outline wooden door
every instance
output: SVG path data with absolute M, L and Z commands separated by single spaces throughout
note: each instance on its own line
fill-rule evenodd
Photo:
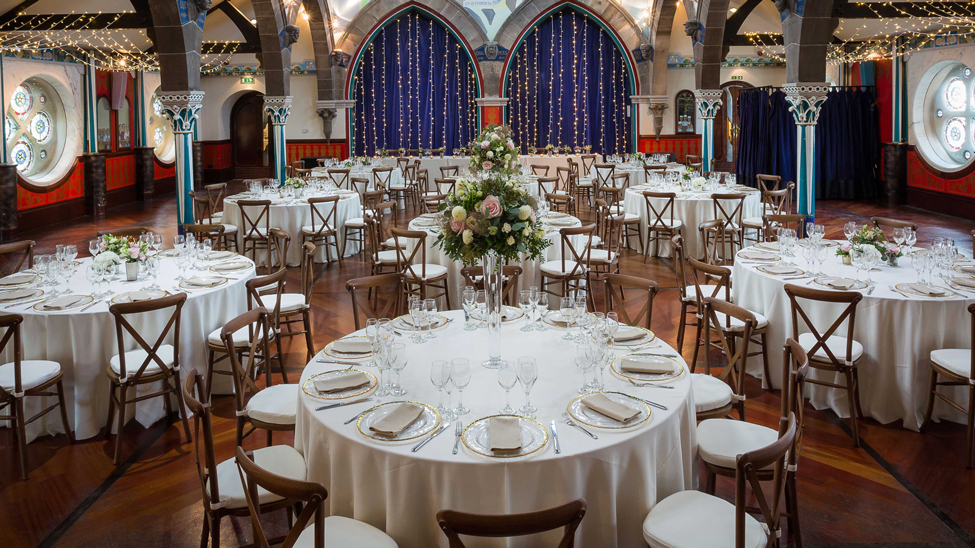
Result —
M 721 86 L 724 91 L 723 102 L 714 121 L 715 151 L 715 171 L 733 172 L 737 153 L 737 143 L 740 125 L 737 106 L 740 91 L 754 86 L 743 81 L 727 82 Z
M 264 96 L 257 91 L 241 96 L 234 105 L 231 114 L 231 139 L 233 154 L 234 177 L 238 179 L 271 177 L 272 168 L 269 161 L 269 154 L 272 149 L 268 124 L 263 108 Z

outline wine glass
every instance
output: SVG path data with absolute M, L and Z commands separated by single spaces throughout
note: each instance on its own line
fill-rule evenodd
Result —
M 450 364 L 444 360 L 436 360 L 432 362 L 430 375 L 431 383 L 438 389 L 439 395 L 439 402 L 437 410 L 441 415 L 445 414 L 447 410 L 444 406 L 443 397 L 443 392 L 445 381 L 450 375 Z
M 858 229 L 858 223 L 851 221 L 844 224 L 844 234 L 848 241 L 852 242 L 853 237 L 857 233 Z
M 406 366 L 408 362 L 405 349 L 405 344 L 401 343 L 394 343 L 389 346 L 388 353 L 390 366 L 395 376 L 395 381 L 391 383 L 390 395 L 398 397 L 404 395 L 408 392 L 401 387 L 400 380 L 401 373 Z
M 487 324 L 486 303 L 486 290 L 478 290 L 475 299 L 475 305 L 481 319 L 481 320 L 478 324 L 478 328 L 485 328 Z
M 450 372 L 450 376 L 453 382 L 454 386 L 458 391 L 459 397 L 458 405 L 453 412 L 455 416 L 460 416 L 468 414 L 471 410 L 463 404 L 463 391 L 469 384 L 471 380 L 471 372 L 468 358 L 456 358 L 451 361 Z
M 377 343 L 374 353 L 375 362 L 380 374 L 379 383 L 375 395 L 378 397 L 390 396 L 389 384 L 386 380 L 385 372 L 390 369 L 389 345 L 381 341 Z
M 908 248 L 908 253 L 910 253 L 913 247 L 917 241 L 917 236 L 916 231 L 909 227 L 904 229 L 905 238 L 904 243 Z
M 184 235 L 179 235 L 179 234 L 174 236 L 174 249 L 182 249 L 185 245 L 186 241 Z
M 518 375 L 515 367 L 508 362 L 506 362 L 498 371 L 498 383 L 505 391 L 505 406 L 500 410 L 500 414 L 509 415 L 515 414 L 515 410 L 510 406 L 510 390 L 514 387 L 518 380 Z
M 912 261 L 912 266 L 916 271 L 917 275 L 916 282 L 921 284 L 923 281 L 923 273 L 925 269 L 924 265 L 924 261 L 926 252 L 919 251 L 911 255 Z
M 474 309 L 477 294 L 475 286 L 465 286 L 463 293 L 463 305 L 465 313 L 465 325 L 464 330 L 469 331 L 476 330 L 476 327 L 473 322 L 471 317 Z
M 422 326 L 424 322 L 424 305 L 422 300 L 420 300 L 418 296 L 414 295 L 410 296 L 409 305 L 409 312 L 413 326 L 413 331 L 411 337 L 411 341 L 416 344 L 421 344 L 425 342 L 422 332 Z
M 537 306 L 538 311 L 535 328 L 536 331 L 547 331 L 547 330 L 542 319 L 544 315 L 549 309 L 549 299 L 548 294 L 543 291 L 539 291 Z
M 574 338 L 571 334 L 571 328 L 575 315 L 574 298 L 566 296 L 568 297 L 562 297 L 560 301 L 560 311 L 562 319 L 565 321 L 567 327 L 566 331 L 561 340 L 570 341 L 574 340 Z
M 370 360 L 370 365 L 375 366 L 375 346 L 378 335 L 378 320 L 375 318 L 368 318 L 366 322 L 365 335 L 373 350 L 373 356 Z
M 94 257 L 98 255 L 101 251 L 100 246 L 100 239 L 92 239 L 89 243 L 89 251 L 91 256 Z
M 533 306 L 531 300 L 531 295 L 530 290 L 521 290 L 519 293 L 518 305 L 523 312 L 526 318 L 525 325 L 520 330 L 523 332 L 528 332 L 532 331 L 532 312 Z
M 579 332 L 576 340 L 580 343 L 583 339 L 583 334 L 584 322 L 587 316 L 587 303 L 582 291 L 577 291 L 573 304 L 575 311 L 574 319 L 576 324 L 579 329 Z
M 576 344 L 575 360 L 575 364 L 582 373 L 582 387 L 577 391 L 581 394 L 585 394 L 590 392 L 590 386 L 586 379 L 586 372 L 592 367 L 591 350 L 588 344 Z
M 163 238 L 161 234 L 153 234 L 152 245 L 153 249 L 155 250 L 158 255 L 162 247 L 163 243 Z
M 433 329 L 436 323 L 438 310 L 437 307 L 436 299 L 428 298 L 423 301 L 423 307 L 426 317 L 427 333 L 426 338 L 430 340 L 438 337 L 437 336 Z
M 538 371 L 535 358 L 525 356 L 518 358 L 517 369 L 517 373 L 518 379 L 524 389 L 526 397 L 526 402 L 518 411 L 528 417 L 533 418 L 537 408 L 530 403 L 530 392 L 537 379 Z
M 830 248 L 826 245 L 822 243 L 817 245 L 817 254 L 816 258 L 818 266 L 818 276 L 824 276 L 826 275 L 823 269 L 823 265 L 828 258 L 830 253 Z
M 592 357 L 593 365 L 598 371 L 599 375 L 598 381 L 594 373 L 593 386 L 594 390 L 603 390 L 605 389 L 603 372 L 608 363 L 607 357 L 608 351 L 608 333 L 602 332 L 596 335 L 590 342 L 591 353 Z
M 186 280 L 186 270 L 191 259 L 191 253 L 189 249 L 184 246 L 183 248 L 179 250 L 175 258 L 177 266 L 180 270 L 180 275 L 175 279 L 178 281 Z
M 805 260 L 811 271 L 815 268 L 815 262 L 817 258 L 818 254 L 818 244 L 811 241 L 803 247 L 802 252 L 803 259 Z M 811 272 L 814 274 L 816 272 Z
M 894 228 L 892 232 L 893 239 L 896 245 L 899 247 L 903 245 L 906 237 L 904 230 L 904 228 Z
M 86 271 L 86 278 L 95 290 L 93 297 L 101 297 L 101 293 L 100 289 L 101 283 L 101 279 L 99 270 L 102 266 L 92 263 L 87 266 Z
M 618 313 L 614 311 L 606 312 L 606 328 L 609 335 L 609 342 L 610 346 L 615 346 L 615 336 L 620 327 L 620 323 Z

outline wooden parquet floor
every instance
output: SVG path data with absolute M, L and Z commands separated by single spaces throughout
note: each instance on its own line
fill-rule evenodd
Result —
M 142 548 L 199 546 L 202 522 L 201 492 L 192 444 L 185 444 L 178 427 L 162 420 L 146 430 L 133 421 L 125 429 L 122 466 L 112 466 L 113 438 L 98 437 L 69 445 L 65 436 L 40 438 L 29 445 L 30 481 L 19 481 L 9 429 L 0 429 L 0 547 L 57 546 L 137 547 Z M 861 429 L 865 445 L 855 450 L 845 425 L 832 413 L 807 408 L 804 448 L 798 472 L 803 539 L 806 547 L 924 547 L 975 546 L 975 472 L 964 469 L 964 426 L 952 423 L 933 424 L 922 434 L 905 430 L 898 424 L 881 425 L 867 419 Z M 165 196 L 152 203 L 127 206 L 109 212 L 105 218 L 76 220 L 23 236 L 37 240 L 39 253 L 50 252 L 56 243 L 77 243 L 82 250 L 96 231 L 107 227 L 148 226 L 169 236 L 175 232 L 175 200 Z M 971 254 L 974 223 L 905 207 L 891 209 L 875 203 L 827 202 L 819 204 L 819 221 L 828 224 L 828 236 L 841 237 L 842 225 L 849 220 L 865 221 L 871 214 L 916 220 L 922 242 L 936 236 L 952 236 L 966 253 Z M 316 349 L 353 329 L 349 298 L 343 283 L 348 279 L 368 274 L 368 265 L 358 257 L 347 259 L 341 269 L 335 264 L 317 269 L 313 301 L 313 327 Z M 641 255 L 626 251 L 622 264 L 623 273 L 656 279 L 663 288 L 654 307 L 654 330 L 664 339 L 675 344 L 679 306 L 673 271 L 667 263 L 654 259 L 645 265 Z M 779 407 L 779 393 L 765 393 L 756 379 L 748 379 L 748 420 L 775 426 Z M 220 459 L 232 457 L 234 440 L 233 404 L 228 396 L 214 399 L 216 448 Z M 223 520 L 222 540 L 226 546 L 244 545 L 251 542 L 249 521 Z M 286 350 L 287 368 L 296 379 L 304 364 L 305 346 L 297 339 Z M 733 481 L 718 479 L 719 494 L 733 502 Z M 269 517 L 276 532 L 284 532 L 284 512 Z M 257 447 L 264 443 L 255 436 L 246 440 L 245 447 Z M 274 443 L 292 443 L 289 435 L 276 434 Z M 298 269 L 292 269 L 288 283 L 298 284 Z

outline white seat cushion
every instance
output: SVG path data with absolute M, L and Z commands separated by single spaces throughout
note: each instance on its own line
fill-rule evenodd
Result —
M 638 215 L 633 213 L 624 213 L 624 218 L 623 222 L 626 223 L 636 223 L 640 221 L 640 219 Z
M 250 235 L 259 235 L 266 236 L 268 232 L 264 227 L 256 227 L 252 228 L 243 230 L 245 238 Z
M 691 379 L 695 402 L 696 411 L 700 413 L 721 408 L 732 402 L 734 394 L 730 386 L 725 382 L 709 374 L 692 374 Z
M 841 364 L 846 360 L 846 356 L 847 338 L 835 335 L 828 338 L 826 344 L 835 357 L 839 360 Z M 799 335 L 798 342 L 807 352 L 818 342 L 812 333 L 804 333 Z M 852 361 L 858 361 L 863 353 L 863 348 L 861 344 L 854 340 L 852 344 Z M 812 360 L 829 362 L 830 358 L 823 348 L 818 348 L 814 354 L 809 356 Z
M 692 284 L 685 287 L 685 293 L 687 296 L 686 300 L 689 302 L 696 302 L 696 286 Z M 701 289 L 704 297 L 711 297 L 714 290 L 714 285 L 710 286 L 702 285 Z M 727 300 L 728 296 L 727 287 L 724 287 L 714 296 L 723 300 Z
M 736 318 L 732 317 L 730 319 L 730 327 L 724 327 L 728 325 L 725 314 L 721 312 L 715 312 L 715 315 L 721 327 L 727 331 L 740 331 L 744 329 L 744 323 Z M 761 329 L 768 326 L 768 319 L 764 316 L 758 313 L 752 312 L 756 319 L 756 323 L 753 327 L 753 329 Z
M 616 253 L 601 249 L 594 249 L 590 251 L 590 261 L 594 262 L 609 263 L 613 261 L 616 257 Z
M 296 480 L 306 480 L 306 465 L 302 455 L 291 446 L 283 445 L 274 445 L 254 450 L 252 458 L 257 465 L 272 473 Z M 231 458 L 219 463 L 216 468 L 217 483 L 219 492 L 219 498 L 226 508 L 246 508 L 246 499 L 235 459 Z M 272 503 L 283 498 L 258 486 L 258 500 L 260 504 Z
M 603 241 L 601 237 L 594 235 L 592 238 L 592 244 L 591 242 L 592 247 L 599 247 L 602 245 Z
M 708 419 L 698 424 L 697 433 L 700 455 L 705 462 L 727 468 L 735 468 L 737 456 L 747 452 L 765 447 L 774 442 L 778 439 L 778 432 L 768 427 L 742 421 L 726 419 Z
M 764 228 L 764 222 L 762 217 L 749 217 L 742 220 L 742 226 L 746 228 L 754 228 L 759 229 Z
M 317 234 L 320 230 L 324 236 L 324 234 L 334 233 L 334 229 L 326 229 L 323 224 L 316 224 L 315 226 L 311 225 L 306 225 L 301 227 L 301 233 L 311 235 Z
M 390 237 L 381 244 L 385 247 L 395 249 L 397 246 L 396 242 L 396 238 Z M 406 238 L 401 241 L 404 245 L 406 242 Z
M 693 490 L 679 492 L 664 499 L 652 508 L 643 525 L 644 540 L 653 548 L 732 548 L 736 547 L 735 536 L 736 509 L 734 505 L 720 498 Z M 757 548 L 766 545 L 767 537 L 764 526 L 748 513 L 745 513 L 745 539 L 744 546 L 748 548 Z
M 420 264 L 415 264 L 404 270 L 404 273 L 408 279 L 412 279 L 423 276 L 423 279 L 427 280 L 446 275 L 448 271 L 447 267 L 441 265 L 431 264 L 422 265 Z
M 299 388 L 297 384 L 282 384 L 264 388 L 250 398 L 245 407 L 248 417 L 262 422 L 286 425 L 295 423 L 295 417 L 297 406 Z
M 363 217 L 355 217 L 345 221 L 344 226 L 347 228 L 365 228 L 365 222 Z
M 297 293 L 281 293 L 281 305 L 280 312 L 290 312 L 300 310 L 306 307 L 304 295 Z M 274 309 L 277 299 L 277 294 L 265 295 L 260 297 L 261 306 L 265 307 L 270 313 Z
M 141 349 L 132 350 L 125 353 L 126 369 L 127 375 L 132 375 L 137 372 L 148 355 L 146 351 Z M 171 345 L 161 345 L 156 354 L 163 362 L 166 366 L 171 367 L 174 362 L 174 347 Z M 159 365 L 155 360 L 151 360 L 142 375 L 150 375 L 157 374 L 161 372 Z M 115 354 L 110 360 L 110 366 L 113 372 L 120 375 L 120 362 L 119 355 Z
M 656 228 L 669 228 L 673 229 L 682 226 L 682 221 L 678 219 L 674 219 L 672 220 L 668 218 L 662 219 L 658 218 L 648 220 L 648 227 L 653 229 L 655 224 L 657 225 Z M 663 227 L 659 226 L 663 224 Z
M 366 523 L 340 516 L 332 516 L 324 518 L 325 538 L 325 548 L 398 548 L 397 543 L 382 531 Z M 314 521 L 298 536 L 294 548 L 314 548 Z
M 223 219 L 223 210 L 219 212 L 213 213 L 211 216 L 213 220 L 218 221 L 218 222 Z
M 250 335 L 248 326 L 245 326 L 233 333 L 233 339 L 235 347 L 250 347 Z M 216 345 L 223 348 L 223 341 L 220 339 L 222 328 L 217 328 L 207 336 L 207 341 L 209 344 Z M 261 329 L 256 331 L 260 333 Z M 272 340 L 273 338 L 273 331 L 272 333 Z
M 59 363 L 53 361 L 43 360 L 21 360 L 21 378 L 22 388 L 24 391 L 29 390 L 46 382 L 56 377 L 62 371 Z M 12 393 L 15 388 L 15 365 L 11 362 L 0 366 L 0 387 L 7 391 Z
M 930 357 L 931 361 L 938 365 L 959 376 L 969 378 L 971 374 L 972 358 L 972 353 L 970 349 L 939 349 L 931 352 Z
M 397 251 L 393 250 L 388 250 L 384 251 L 381 251 L 377 253 L 378 262 L 381 264 L 388 264 L 393 265 L 397 264 Z
M 564 266 L 565 270 L 563 270 L 563 261 L 559 260 L 544 262 L 540 267 L 540 270 L 544 273 L 559 276 L 563 276 L 573 272 L 578 275 L 585 272 L 584 266 L 576 269 L 577 262 L 569 260 L 564 261 Z

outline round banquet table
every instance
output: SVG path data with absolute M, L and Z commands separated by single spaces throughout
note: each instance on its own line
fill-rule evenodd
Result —
M 649 212 L 642 192 L 649 190 L 660 192 L 673 192 L 677 194 L 673 204 L 674 219 L 684 222 L 681 231 L 687 256 L 698 259 L 704 259 L 705 252 L 698 228 L 701 223 L 716 218 L 712 198 L 712 192 L 691 192 L 681 191 L 678 185 L 653 188 L 645 186 L 635 186 L 626 190 L 624 200 L 624 212 L 640 216 L 640 229 L 643 241 L 647 242 Z M 734 189 L 721 189 L 719 193 L 743 192 L 746 196 L 742 209 L 742 219 L 761 216 L 761 193 L 747 187 L 739 187 Z M 656 257 L 672 257 L 670 242 L 660 241 L 656 245 Z M 660 212 L 666 204 L 666 199 L 654 199 L 654 204 Z M 633 250 L 639 244 L 638 240 L 631 238 L 628 243 Z M 735 206 L 725 206 L 725 210 L 730 214 Z M 650 245 L 649 253 L 654 253 L 654 245 Z
M 672 383 L 675 389 L 634 388 L 606 371 L 606 389 L 627 392 L 663 404 L 668 410 L 653 409 L 649 423 L 627 430 L 590 429 L 600 438 L 595 441 L 561 421 L 561 415 L 581 384 L 581 375 L 573 364 L 575 345 L 561 340 L 562 330 L 522 333 L 523 319 L 502 326 L 505 359 L 512 360 L 524 355 L 537 357 L 539 374 L 530 399 L 538 408 L 537 421 L 547 426 L 555 419 L 562 453 L 555 454 L 551 437 L 541 450 L 521 459 L 496 460 L 471 453 L 462 442 L 459 454 L 452 455 L 454 425 L 417 452 L 410 452 L 415 443 L 381 445 L 358 432 L 355 423 L 342 423 L 377 402 L 356 404 L 323 411 L 314 411 L 323 402 L 302 392 L 296 420 L 295 446 L 305 457 L 309 480 L 322 483 L 330 493 L 325 502 L 328 514 L 355 518 L 384 530 L 403 548 L 427 548 L 446 545 L 434 515 L 441 509 L 493 514 L 519 513 L 548 508 L 579 498 L 586 498 L 590 508 L 577 533 L 577 546 L 643 546 L 642 523 L 650 509 L 665 496 L 696 487 L 696 447 L 694 402 L 687 370 Z M 504 393 L 497 382 L 497 372 L 478 365 L 487 357 L 486 330 L 463 331 L 463 312 L 453 311 L 443 314 L 453 320 L 433 341 L 418 345 L 403 336 L 409 361 L 401 377 L 408 395 L 383 401 L 411 400 L 436 405 L 438 394 L 429 379 L 431 360 L 464 357 L 471 359 L 472 380 L 462 396 L 472 411 L 461 418 L 465 426 L 476 419 L 497 414 L 504 403 Z M 471 548 L 556 545 L 560 530 L 543 538 L 465 540 Z M 305 368 L 301 380 L 338 366 L 320 363 L 315 359 Z M 511 393 L 512 405 L 517 408 L 525 402 L 518 385 Z M 654 352 L 672 351 L 665 343 Z
M 863 345 L 864 353 L 859 364 L 860 400 L 864 414 L 884 424 L 902 420 L 905 428 L 918 431 L 927 403 L 931 369 L 929 356 L 931 351 L 944 348 L 970 348 L 971 326 L 967 308 L 975 299 L 971 292 L 945 298 L 910 296 L 891 290 L 890 285 L 913 282 L 917 279 L 909 257 L 904 256 L 897 267 L 879 266 L 872 271 L 873 291 L 859 290 L 863 297 L 856 310 L 854 339 Z M 735 304 L 768 317 L 768 355 L 773 385 L 781 388 L 781 350 L 787 337 L 793 335 L 790 302 L 783 288 L 786 283 L 803 284 L 820 289 L 827 289 L 808 278 L 789 280 L 759 271 L 757 264 L 744 264 L 739 260 L 734 265 L 732 294 Z M 805 394 L 817 409 L 831 408 L 841 417 L 850 417 L 846 390 L 807 384 Z M 799 300 L 821 334 L 831 325 L 846 306 L 842 304 L 813 303 Z M 857 278 L 856 268 L 842 263 L 840 257 L 831 256 L 822 268 L 827 277 Z M 939 400 L 935 405 L 933 417 L 965 422 L 965 417 Z M 950 395 L 956 402 L 967 402 L 967 392 L 959 387 L 942 387 L 938 390 Z M 811 370 L 812 377 L 845 385 L 845 379 L 842 374 L 831 375 L 824 371 Z M 762 378 L 761 355 L 749 359 L 747 372 Z M 797 251 L 796 266 L 808 272 L 811 268 Z M 848 325 L 845 321 L 835 334 L 846 337 Z M 800 317 L 800 332 L 808 331 Z M 862 272 L 859 279 L 866 280 Z
M 466 284 L 461 271 L 464 267 L 463 263 L 450 259 L 436 243 L 440 228 L 433 227 L 423 224 L 422 218 L 415 218 L 409 224 L 410 230 L 422 230 L 427 232 L 426 245 L 426 264 L 435 264 L 447 267 L 449 288 L 453 306 L 460 306 L 463 288 Z M 569 216 L 572 222 L 563 226 L 556 226 L 546 225 L 547 233 L 546 238 L 553 243 L 543 251 L 544 257 L 539 260 L 524 258 L 517 264 L 522 267 L 523 272 L 519 279 L 519 290 L 535 286 L 541 287 L 542 278 L 539 266 L 545 262 L 562 259 L 561 239 L 560 230 L 564 228 L 580 227 L 582 223 L 578 218 Z M 587 239 L 583 236 L 574 236 L 571 241 L 574 246 L 578 251 Z M 414 259 L 418 263 L 422 260 L 419 254 Z M 414 246 L 410 245 L 407 252 L 411 252 Z
M 305 194 L 302 198 L 288 200 L 276 197 L 270 198 L 272 202 L 269 210 L 270 218 L 270 227 L 284 230 L 292 236 L 286 259 L 287 266 L 299 266 L 301 262 L 302 248 L 302 227 L 312 225 L 313 217 L 307 198 L 327 195 L 323 193 L 313 192 Z M 344 227 L 347 220 L 362 217 L 361 201 L 357 193 L 350 191 L 340 191 L 335 221 L 335 228 L 340 253 L 344 248 L 345 256 L 353 255 L 359 251 L 358 242 L 351 242 L 345 247 L 345 232 Z M 243 239 L 246 229 L 238 200 L 259 200 L 264 198 L 246 193 L 240 193 L 224 199 L 224 212 L 223 223 L 238 227 L 237 236 L 239 249 L 243 251 Z M 316 253 L 316 262 L 326 262 L 325 246 L 318 246 Z M 317 206 L 323 217 L 327 219 L 333 206 L 329 204 Z M 252 207 L 248 213 L 250 220 L 255 223 L 260 213 L 260 208 Z M 257 251 L 256 256 L 258 264 L 264 266 L 266 259 L 266 251 Z M 335 249 L 329 249 L 333 261 L 337 259 Z M 314 217 L 316 227 L 321 226 L 321 219 Z M 263 219 L 257 223 L 259 227 L 264 227 Z
M 62 368 L 69 421 L 73 428 L 76 439 L 87 439 L 98 435 L 106 420 L 109 397 L 109 384 L 105 371 L 111 357 L 119 353 L 114 318 L 108 309 L 112 298 L 121 294 L 142 289 L 151 284 L 149 279 L 126 283 L 123 266 L 119 279 L 102 285 L 102 290 L 111 289 L 115 294 L 83 311 L 84 306 L 64 311 L 38 311 L 32 303 L 3 308 L 2 312 L 22 314 L 25 318 L 21 328 L 24 360 L 50 360 L 58 362 Z M 157 281 L 161 289 L 174 293 L 182 290 L 188 294 L 181 313 L 180 338 L 181 372 L 195 369 L 206 375 L 206 338 L 211 332 L 246 310 L 246 291 L 244 283 L 256 275 L 252 261 L 236 256 L 251 266 L 245 270 L 224 275 L 228 282 L 215 288 L 193 290 L 177 289 L 179 272 L 174 259 L 163 256 Z M 129 322 L 152 345 L 171 316 L 172 310 L 163 310 L 129 317 Z M 128 407 L 126 414 L 147 428 L 165 415 L 163 398 L 153 398 Z M 69 289 L 72 295 L 90 295 L 94 289 L 86 277 L 86 268 L 92 262 L 90 257 L 79 259 L 80 264 L 65 287 L 63 282 L 57 289 Z M 44 434 L 63 433 L 59 413 L 53 412 L 26 426 L 28 441 Z M 31 416 L 55 401 L 43 398 L 25 398 L 26 416 Z M 222 375 L 214 385 L 214 393 L 229 393 L 233 390 L 228 377 Z M 158 391 L 162 385 L 142 385 L 137 392 L 141 395 Z M 187 270 L 187 277 L 209 274 L 208 267 Z M 139 346 L 126 334 L 126 351 L 135 349 Z M 4 352 L 5 363 L 13 360 L 11 344 Z M 172 344 L 172 330 L 165 344 Z M 52 288 L 40 286 L 48 294 Z

